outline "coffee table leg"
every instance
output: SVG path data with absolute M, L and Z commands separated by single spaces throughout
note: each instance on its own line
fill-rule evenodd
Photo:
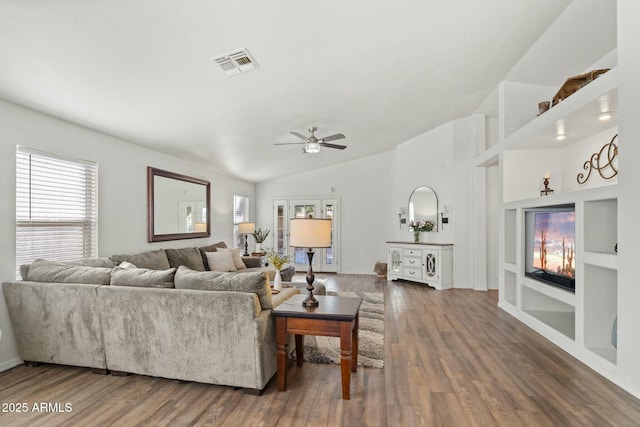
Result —
M 351 322 L 341 322 L 340 328 L 341 332 L 340 336 L 341 358 L 341 369 L 342 395 L 344 400 L 350 400 L 350 382 L 351 374 L 352 352 L 352 333 Z
M 283 391 L 286 389 L 286 367 L 287 345 L 286 322 L 286 318 L 280 317 L 276 317 L 276 336 L 277 370 L 278 390 Z
M 296 334 L 295 336 L 296 354 L 296 363 L 299 368 L 303 365 L 304 349 L 303 339 L 303 335 L 300 335 Z
M 358 352 L 359 348 L 358 347 L 359 322 L 359 315 L 356 315 L 352 332 L 352 342 L 351 365 L 351 372 L 357 372 Z

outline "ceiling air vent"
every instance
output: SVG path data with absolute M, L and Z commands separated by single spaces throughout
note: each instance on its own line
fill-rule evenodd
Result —
M 226 75 L 231 76 L 257 68 L 258 65 L 246 49 L 241 49 L 211 58 L 214 61 L 222 68 Z

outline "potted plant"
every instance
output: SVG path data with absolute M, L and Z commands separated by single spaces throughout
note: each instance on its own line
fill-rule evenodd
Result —
M 434 230 L 435 224 L 432 220 L 412 220 L 409 224 L 410 229 L 414 232 L 414 242 L 417 243 L 420 241 L 420 232 L 430 232 Z
M 264 232 L 261 228 L 258 228 L 253 234 L 254 237 L 256 241 L 256 252 L 264 252 L 263 245 L 262 245 L 265 240 L 269 234 L 270 230 L 265 228 Z

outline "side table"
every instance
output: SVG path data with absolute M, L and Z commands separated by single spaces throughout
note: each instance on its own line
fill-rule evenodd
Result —
M 278 389 L 283 392 L 286 388 L 287 340 L 287 334 L 295 334 L 297 366 L 301 367 L 303 363 L 303 335 L 333 336 L 340 337 L 342 398 L 346 400 L 350 400 L 350 386 L 351 372 L 357 371 L 359 310 L 363 299 L 356 297 L 324 296 L 315 296 L 319 303 L 318 307 L 305 307 L 301 305 L 306 295 L 297 295 L 273 309 L 272 313 L 276 321 L 277 369 L 278 383 Z

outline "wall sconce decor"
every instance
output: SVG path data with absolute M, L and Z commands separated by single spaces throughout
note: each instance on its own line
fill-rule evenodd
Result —
M 609 143 L 605 144 L 598 152 L 593 154 L 588 161 L 584 162 L 583 169 L 587 172 L 586 176 L 582 172 L 577 175 L 577 182 L 580 184 L 585 184 L 589 179 L 593 170 L 596 169 L 601 177 L 606 180 L 614 178 L 617 174 L 617 165 L 618 147 L 615 141 L 619 135 L 617 133 Z
M 446 205 L 442 205 L 442 208 L 440 212 L 441 220 L 441 226 L 443 230 L 444 228 L 444 224 L 448 224 L 449 222 L 449 218 L 444 216 L 446 214 L 448 214 L 448 209 Z
M 550 174 L 549 173 L 545 173 L 543 181 L 544 187 L 544 189 L 540 191 L 540 196 L 544 196 L 555 193 L 554 192 L 554 190 L 549 187 Z
M 404 207 L 400 206 L 398 210 L 398 213 L 397 213 L 399 217 L 400 229 L 402 229 L 402 225 L 405 224 L 406 224 L 406 213 Z

